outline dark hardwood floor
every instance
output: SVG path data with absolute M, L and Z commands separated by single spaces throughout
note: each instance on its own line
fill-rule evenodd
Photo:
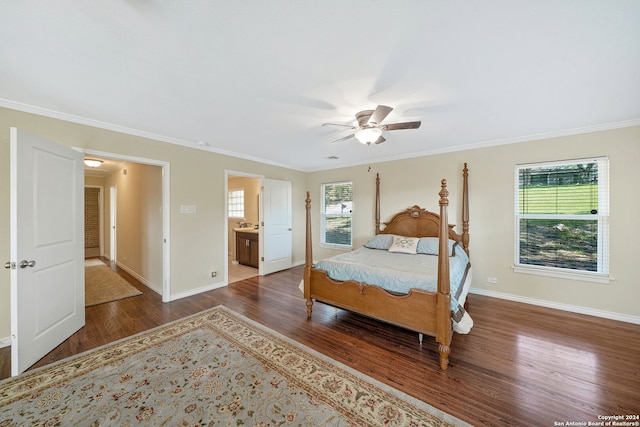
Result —
M 302 266 L 279 273 L 240 281 L 223 288 L 164 304 L 158 295 L 122 271 L 119 272 L 142 291 L 144 295 L 86 308 L 86 326 L 33 366 L 38 367 L 221 304 L 330 357 L 475 425 L 498 426 L 555 426 L 570 422 L 597 422 L 599 416 L 640 414 L 640 326 L 475 295 L 469 295 L 469 306 L 475 325 L 470 335 L 454 335 L 449 369 L 444 372 L 439 369 L 437 347 L 432 338 L 426 337 L 421 349 L 416 334 L 318 303 L 314 304 L 313 318 L 307 321 L 305 303 L 298 288 L 302 275 Z M 10 350 L 4 347 L 0 352 L 0 379 L 10 376 Z

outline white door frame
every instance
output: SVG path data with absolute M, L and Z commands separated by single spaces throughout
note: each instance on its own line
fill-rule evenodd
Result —
M 228 253 L 229 243 L 228 239 L 229 233 L 228 225 L 229 221 L 228 210 L 228 193 L 229 189 L 228 186 L 229 176 L 234 176 L 252 178 L 263 180 L 264 176 L 243 172 L 229 170 L 225 170 L 224 177 L 224 245 L 224 254 Z M 228 262 L 225 261 L 224 266 L 224 283 L 228 285 Z M 263 263 L 259 261 L 258 275 L 263 275 Z M 262 198 L 260 198 L 258 208 L 261 213 L 263 208 L 262 203 Z M 262 239 L 262 225 L 259 229 L 258 237 L 261 242 Z M 259 259 L 262 259 L 263 255 L 260 248 L 259 253 Z
M 109 231 L 110 239 L 110 252 L 109 257 L 110 261 L 116 262 L 117 256 L 117 190 L 117 185 L 110 186 L 110 207 L 109 205 L 110 213 Z
M 143 164 L 162 167 L 162 204 L 163 226 L 163 267 L 162 302 L 169 302 L 173 299 L 171 297 L 170 274 L 170 164 L 169 162 L 114 153 L 105 152 L 81 148 L 73 148 L 79 151 L 92 156 Z

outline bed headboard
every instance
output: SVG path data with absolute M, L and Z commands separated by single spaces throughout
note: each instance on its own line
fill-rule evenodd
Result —
M 394 215 L 390 221 L 383 223 L 384 228 L 381 228 L 380 216 L 380 182 L 379 174 L 376 175 L 376 215 L 375 234 L 393 234 L 411 237 L 439 237 L 440 215 L 436 213 L 428 211 L 416 205 Z M 469 253 L 468 242 L 469 244 L 469 213 L 468 190 L 468 170 L 466 162 L 463 169 L 462 226 L 462 234 L 459 234 L 452 229 L 456 226 L 448 223 L 448 230 L 449 238 L 461 242 L 466 252 Z M 448 206 L 448 192 L 446 188 L 446 180 L 443 179 L 440 203 L 442 205 Z
M 438 214 L 428 211 L 416 205 L 396 214 L 392 218 L 389 222 L 384 222 L 384 229 L 379 229 L 377 234 L 393 234 L 410 237 L 439 237 L 440 217 Z M 456 225 L 449 224 L 449 238 L 462 242 L 462 236 L 458 235 L 452 228 Z

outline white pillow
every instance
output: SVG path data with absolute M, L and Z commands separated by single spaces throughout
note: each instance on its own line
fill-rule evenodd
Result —
M 399 236 L 394 236 L 392 244 L 388 250 L 390 252 L 394 252 L 412 254 L 416 254 L 419 239 L 418 238 Z

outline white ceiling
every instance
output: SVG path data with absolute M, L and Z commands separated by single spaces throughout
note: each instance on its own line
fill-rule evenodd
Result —
M 640 124 L 640 0 L 450 0 L 324 0 L 169 1 L 165 0 L 59 0 L 55 1 L 3 1 L 0 16 L 0 106 L 22 110 L 307 171 L 319 170 L 498 144 Z M 331 145 L 330 141 L 348 134 L 346 128 L 320 126 L 325 122 L 352 123 L 356 112 L 383 104 L 396 108 L 383 123 L 422 120 L 421 129 L 385 132 L 386 143 L 367 147 L 352 140 Z

